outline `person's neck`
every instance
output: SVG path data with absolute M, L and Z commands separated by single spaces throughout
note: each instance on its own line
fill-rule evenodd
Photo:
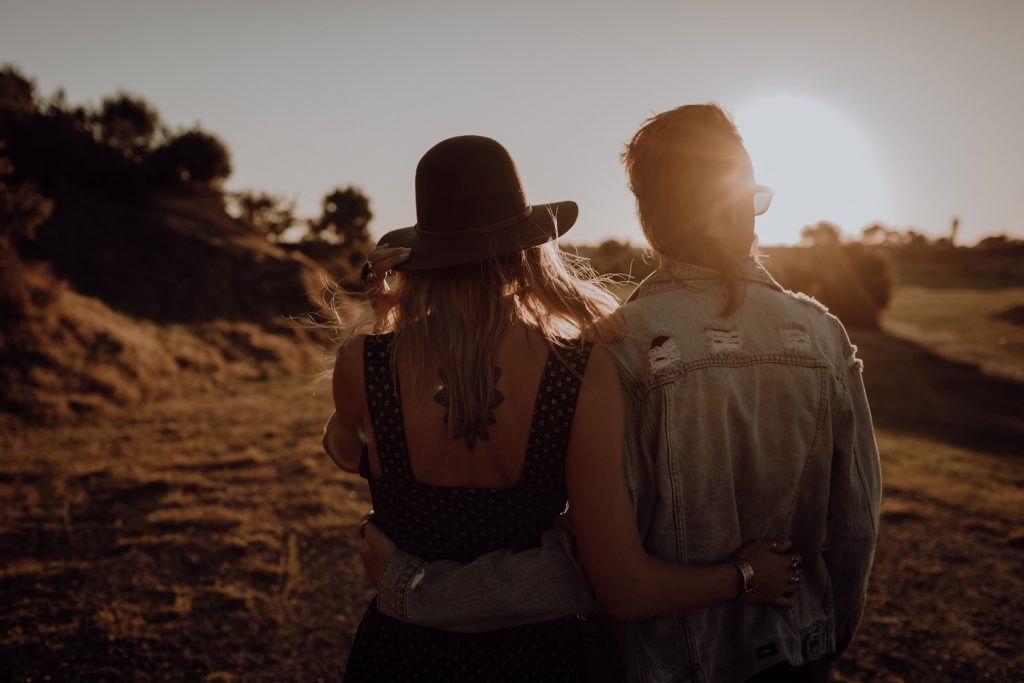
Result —
M 660 254 L 663 262 L 684 264 L 708 269 L 717 270 L 719 266 L 709 255 L 701 250 L 690 250 L 685 253 L 674 255 Z
M 707 269 L 716 270 L 718 269 L 718 265 L 714 263 L 709 259 L 702 255 L 688 254 L 684 257 L 669 257 L 667 260 L 671 262 L 689 265 Z
M 663 261 L 681 263 L 708 269 L 717 270 L 722 269 L 723 259 L 721 254 L 712 254 L 707 250 L 698 246 L 677 254 L 659 254 Z M 743 263 L 750 257 L 749 253 L 742 256 L 728 257 L 728 262 L 738 266 Z

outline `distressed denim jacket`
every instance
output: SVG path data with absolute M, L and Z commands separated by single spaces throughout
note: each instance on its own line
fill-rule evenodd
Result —
M 649 554 L 681 563 L 696 564 L 724 561 L 745 542 L 761 538 L 791 538 L 804 559 L 802 590 L 794 607 L 786 609 L 732 602 L 692 611 L 682 616 L 621 624 L 617 633 L 625 670 L 630 681 L 740 681 L 778 662 L 798 664 L 834 656 L 848 645 L 861 617 L 876 537 L 880 498 L 879 462 L 859 361 L 842 325 L 813 299 L 786 291 L 753 259 L 742 267 L 741 305 L 723 318 L 724 288 L 714 271 L 679 263 L 663 266 L 640 286 L 622 310 L 628 331 L 626 338 L 611 348 L 619 366 L 626 406 L 625 472 L 633 498 L 639 532 Z M 379 584 L 378 607 L 383 613 L 414 623 L 460 631 L 479 631 L 596 610 L 575 551 L 567 521 L 546 533 L 541 546 L 521 553 L 495 552 L 468 564 L 422 561 L 399 550 L 386 565 Z

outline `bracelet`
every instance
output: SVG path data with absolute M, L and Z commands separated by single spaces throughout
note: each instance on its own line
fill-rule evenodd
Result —
M 758 588 L 755 577 L 753 566 L 748 561 L 733 558 L 731 561 L 736 568 L 742 580 L 742 588 L 735 599 L 739 600 L 746 596 L 757 592 Z

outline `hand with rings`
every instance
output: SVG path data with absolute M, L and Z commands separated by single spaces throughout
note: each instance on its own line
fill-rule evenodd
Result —
M 802 565 L 802 557 L 792 549 L 792 543 L 788 540 L 763 541 L 759 540 L 747 544 L 735 553 L 734 559 L 745 562 L 753 571 L 753 577 L 744 577 L 744 584 L 752 584 L 753 590 L 740 595 L 747 602 L 787 607 L 793 604 L 800 587 L 801 577 L 799 571 Z
M 362 538 L 366 538 L 366 528 L 372 521 L 374 512 L 371 508 L 371 510 L 361 518 L 359 533 Z
M 387 317 L 389 309 L 389 289 L 386 280 L 387 274 L 397 265 L 407 260 L 411 254 L 411 249 L 402 247 L 391 247 L 385 244 L 380 244 L 368 256 L 361 269 L 360 275 L 364 285 L 364 290 L 368 298 L 378 324 L 383 324 Z
M 391 247 L 386 244 L 380 244 L 369 254 L 360 271 L 360 276 L 368 293 L 379 293 L 388 291 L 385 278 L 396 266 L 408 260 L 411 254 L 411 249 L 404 247 Z
M 379 582 L 383 570 L 391 556 L 397 549 L 393 542 L 378 528 L 373 523 L 373 510 L 363 516 L 359 531 L 361 538 L 359 544 L 359 550 L 368 579 L 376 586 Z

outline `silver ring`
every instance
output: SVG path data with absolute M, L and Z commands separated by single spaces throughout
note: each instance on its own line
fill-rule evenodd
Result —
M 798 584 L 801 582 L 801 578 L 799 574 L 798 573 L 794 573 L 791 577 L 789 581 L 789 583 L 794 584 Z
M 777 546 L 776 542 L 772 541 L 770 544 L 770 548 L 771 552 L 776 553 L 778 552 Z
M 360 276 L 365 286 L 372 288 L 379 285 L 379 279 L 371 261 L 368 256 L 361 269 Z

